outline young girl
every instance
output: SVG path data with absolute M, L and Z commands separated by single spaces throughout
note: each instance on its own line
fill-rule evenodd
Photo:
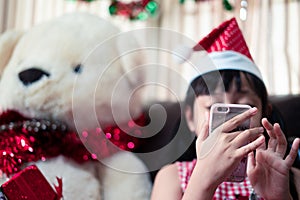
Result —
M 259 71 L 253 62 L 238 28 L 235 19 L 231 19 L 221 25 L 199 43 L 210 55 L 212 61 L 216 64 L 216 68 L 199 75 L 192 81 L 187 92 L 185 111 L 186 118 L 189 129 L 197 135 L 196 149 L 197 153 L 197 158 L 190 162 L 177 162 L 161 169 L 157 175 L 155 180 L 151 200 L 168 199 L 172 200 L 181 199 L 195 200 L 210 199 L 246 199 L 287 200 L 292 199 L 289 182 L 289 172 L 296 157 L 300 141 L 299 139 L 294 140 L 291 150 L 285 157 L 287 143 L 279 124 L 272 124 L 265 118 L 270 111 L 270 107 L 268 103 L 267 92 Z M 217 129 L 208 137 L 208 130 L 209 110 L 212 104 L 219 103 L 249 104 L 252 108 L 224 123 L 221 132 Z M 245 156 L 248 156 L 247 176 L 243 182 L 225 182 L 226 178 L 230 175 Z M 233 131 L 239 125 L 250 118 L 251 124 L 249 129 L 242 131 Z M 267 142 L 263 135 L 265 131 L 268 136 Z M 232 46 L 234 40 L 237 44 Z

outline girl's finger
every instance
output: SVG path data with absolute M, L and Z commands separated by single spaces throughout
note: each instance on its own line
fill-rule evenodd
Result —
M 267 119 L 268 118 L 263 118 L 262 120 L 262 124 L 265 128 L 267 131 L 272 131 L 273 130 L 273 126 L 272 125 Z M 269 134 L 271 134 L 270 137 L 273 136 L 271 137 L 276 137 L 275 134 L 271 133 Z
M 268 149 L 272 151 L 276 151 L 277 143 L 276 134 L 274 132 L 274 128 L 270 122 L 265 118 L 262 119 L 262 124 L 263 126 L 266 130 L 270 138 L 269 139 L 268 145 Z
M 202 145 L 207 138 L 209 134 L 209 125 L 208 120 L 205 119 L 202 124 L 200 132 L 196 141 L 196 151 L 197 157 L 200 157 L 200 152 L 202 148 Z
M 238 156 L 242 157 L 248 155 L 249 153 L 254 151 L 255 150 L 265 142 L 265 137 L 261 135 L 261 136 L 256 139 L 248 144 L 244 146 L 243 146 L 236 151 L 237 155 Z
M 283 132 L 282 131 L 279 124 L 277 123 L 275 124 L 274 125 L 274 134 L 275 132 L 277 142 L 276 153 L 283 158 L 285 154 L 287 146 L 287 142 Z
M 241 124 L 246 120 L 249 119 L 256 114 L 258 110 L 256 109 L 258 108 L 254 107 L 234 117 L 226 122 L 222 125 L 222 132 L 229 132 L 233 130 Z
M 255 153 L 251 152 L 248 154 L 248 158 L 246 159 L 248 159 L 247 164 L 247 172 L 250 171 L 251 171 L 255 168 L 256 164 L 255 157 L 254 159 L 254 154 Z
M 299 149 L 300 139 L 298 138 L 296 138 L 293 142 L 291 149 L 289 153 L 285 159 L 285 161 L 289 168 L 291 168 L 297 156 Z
M 243 131 L 234 138 L 234 144 L 236 148 L 241 148 L 239 147 L 243 146 L 248 143 L 251 142 L 256 139 L 264 132 L 264 128 L 262 127 L 256 127 L 254 128 L 248 129 Z

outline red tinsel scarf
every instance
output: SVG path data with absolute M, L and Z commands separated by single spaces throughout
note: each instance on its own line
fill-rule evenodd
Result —
M 7 111 L 0 116 L 0 175 L 3 173 L 9 176 L 21 170 L 22 165 L 26 163 L 41 160 L 45 161 L 46 159 L 60 155 L 63 155 L 72 159 L 79 163 L 103 158 L 114 153 L 120 149 L 131 151 L 133 151 L 139 146 L 137 137 L 131 136 L 133 135 L 137 136 L 143 134 L 139 129 L 140 125 L 145 124 L 145 118 L 143 115 L 134 121 L 129 121 L 126 126 L 126 131 L 115 126 L 106 127 L 104 130 L 97 128 L 94 130 L 87 130 L 82 132 L 79 139 L 77 132 L 68 130 L 68 127 L 64 124 L 57 122 L 47 120 L 29 119 L 14 111 Z M 92 153 L 89 152 L 86 148 L 87 144 Z

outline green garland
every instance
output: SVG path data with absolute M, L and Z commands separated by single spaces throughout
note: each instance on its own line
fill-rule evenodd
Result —
M 109 7 L 108 10 L 111 16 L 122 16 L 127 18 L 131 20 L 145 20 L 151 17 L 155 17 L 158 13 L 159 8 L 159 4 L 156 1 L 152 0 L 147 0 L 133 1 L 129 3 L 123 3 L 122 1 L 116 0 L 112 0 L 112 2 Z M 97 0 L 68 0 L 70 1 L 77 2 L 75 1 L 89 3 Z
M 153 17 L 157 15 L 159 8 L 159 6 L 157 2 L 152 0 L 145 0 L 135 1 L 128 3 L 124 3 L 117 0 L 114 0 L 109 7 L 109 11 L 112 16 L 117 16 L 115 15 L 126 17 L 130 19 L 131 20 L 145 20 L 151 17 Z

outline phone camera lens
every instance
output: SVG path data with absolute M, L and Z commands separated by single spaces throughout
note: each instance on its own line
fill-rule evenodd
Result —
M 219 112 L 227 112 L 228 110 L 228 108 L 226 107 L 218 107 L 217 110 Z

